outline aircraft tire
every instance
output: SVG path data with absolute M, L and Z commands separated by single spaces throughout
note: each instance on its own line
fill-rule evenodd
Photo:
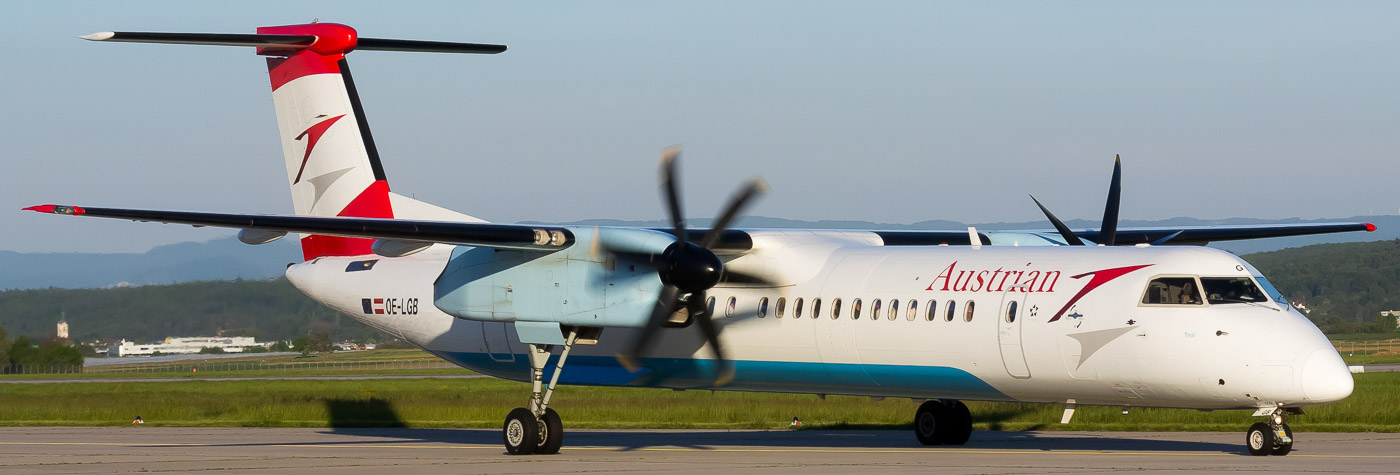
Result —
M 510 455 L 528 455 L 534 453 L 539 445 L 539 424 L 533 414 L 527 408 L 516 408 L 509 413 L 503 425 L 503 437 L 505 448 Z
M 1246 443 L 1247 448 L 1250 454 L 1256 456 L 1263 456 L 1268 455 L 1274 450 L 1274 435 L 1268 424 L 1260 422 L 1252 425 L 1247 432 Z
M 536 454 L 557 454 L 562 446 L 562 441 L 563 431 L 561 418 L 555 410 L 551 408 L 546 408 L 544 414 L 539 421 L 539 426 L 542 432 L 539 438 L 539 444 L 535 451 Z
M 1282 456 L 1286 455 L 1290 452 L 1293 445 L 1293 434 L 1290 427 L 1286 424 L 1283 424 L 1283 430 L 1289 439 L 1288 443 L 1275 446 L 1270 452 L 1270 455 Z
M 951 423 L 947 426 L 948 430 L 948 438 L 944 440 L 944 443 L 950 445 L 964 445 L 970 438 L 972 430 L 972 417 L 966 404 L 960 401 L 954 400 L 949 407 Z
M 916 437 L 922 445 L 942 445 L 947 438 L 949 426 L 953 423 L 949 408 L 940 401 L 930 400 L 920 405 L 916 413 L 914 424 L 914 429 Z

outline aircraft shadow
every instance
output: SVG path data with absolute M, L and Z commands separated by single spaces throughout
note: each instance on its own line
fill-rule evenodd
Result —
M 762 449 L 781 448 L 850 449 L 926 449 L 932 452 L 940 450 L 1016 450 L 1084 452 L 1199 452 L 1247 455 L 1241 443 L 1222 443 L 1194 440 L 1191 433 L 1145 433 L 977 431 L 965 446 L 920 446 L 908 430 L 796 430 L 792 431 L 746 430 L 566 430 L 564 447 L 615 447 L 620 451 L 644 450 L 652 448 L 685 448 L 699 450 L 746 448 Z M 220 444 L 225 447 L 251 446 L 340 445 L 347 446 L 404 443 L 429 443 L 475 445 L 498 445 L 502 443 L 500 429 L 342 428 L 329 429 L 320 433 L 350 437 L 331 441 L 321 440 L 303 442 L 271 439 L 254 443 Z

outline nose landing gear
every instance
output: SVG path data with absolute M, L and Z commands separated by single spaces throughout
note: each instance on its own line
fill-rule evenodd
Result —
M 547 387 L 543 386 L 543 371 L 552 351 L 551 345 L 528 344 L 528 358 L 530 363 L 533 387 L 528 409 L 524 407 L 513 409 L 505 420 L 503 427 L 503 439 L 506 450 L 510 455 L 557 454 L 562 446 L 562 420 L 556 411 L 547 407 L 571 349 L 578 337 L 577 329 L 570 331 L 566 339 L 555 370 Z
M 1250 454 L 1255 456 L 1276 455 L 1280 456 L 1287 455 L 1291 450 L 1294 441 L 1291 429 L 1286 423 L 1286 417 L 1292 412 L 1281 407 L 1270 411 L 1260 410 L 1269 417 L 1268 422 L 1261 422 L 1253 424 L 1247 432 L 1246 445 Z
M 965 404 L 956 400 L 931 400 L 923 403 L 916 412 L 914 427 L 916 437 L 922 445 L 964 445 L 970 437 L 972 420 L 970 412 Z

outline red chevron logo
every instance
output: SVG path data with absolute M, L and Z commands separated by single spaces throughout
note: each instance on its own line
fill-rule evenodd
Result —
M 1048 322 L 1054 322 L 1060 319 L 1066 311 L 1072 307 L 1079 300 L 1088 293 L 1098 287 L 1131 272 L 1150 266 L 1153 264 L 1140 265 L 1105 269 L 1072 276 L 1070 278 L 1079 279 L 1091 275 L 1093 276 L 1087 284 L 1064 305 Z
M 300 181 L 310 155 L 316 144 L 322 135 L 337 121 L 344 116 L 344 114 L 326 119 L 313 125 L 299 135 L 294 139 L 299 141 L 304 138 L 308 138 L 304 156 L 297 174 L 293 182 L 294 185 Z

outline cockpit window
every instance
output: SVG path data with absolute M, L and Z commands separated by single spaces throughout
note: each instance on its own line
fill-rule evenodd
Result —
M 1152 280 L 1148 286 L 1141 302 L 1145 304 L 1156 305 L 1202 305 L 1203 303 L 1195 277 L 1161 277 Z
M 1267 279 L 1262 276 L 1256 274 L 1255 279 L 1261 285 L 1268 296 L 1276 302 L 1283 304 L 1288 304 L 1287 300 L 1282 295 Z
M 1201 284 L 1209 303 L 1213 305 L 1235 303 L 1262 303 L 1268 301 L 1268 297 L 1250 277 L 1201 277 Z

